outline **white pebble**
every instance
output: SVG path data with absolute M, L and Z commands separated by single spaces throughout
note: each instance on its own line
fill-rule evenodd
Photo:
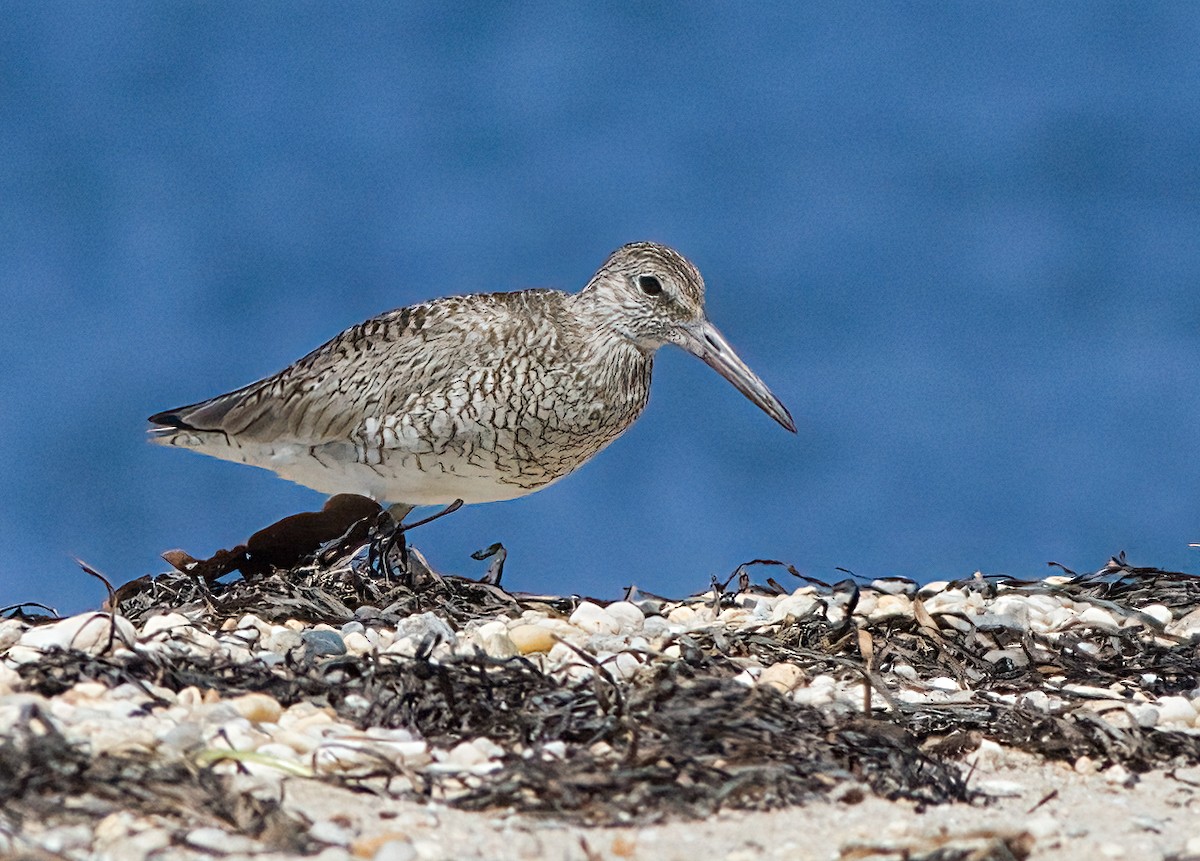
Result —
M 571 615 L 569 620 L 571 624 L 586 632 L 596 634 L 618 634 L 621 629 L 620 623 L 597 604 L 583 600 Z
M 1140 608 L 1140 612 L 1149 616 L 1164 626 L 1170 623 L 1173 617 L 1172 611 L 1164 605 L 1156 603 Z
M 869 613 L 870 620 L 875 621 L 898 617 L 913 616 L 912 601 L 904 594 L 884 594 L 878 598 L 874 610 Z
M 382 844 L 373 856 L 373 861 L 413 861 L 417 856 L 417 850 L 410 841 L 399 839 L 395 839 Z
M 215 827 L 201 827 L 188 832 L 184 839 L 185 843 L 200 850 L 220 855 L 224 855 L 236 852 L 253 852 L 256 848 L 256 843 L 251 839 L 242 835 L 228 832 Z
M 351 632 L 343 635 L 343 639 L 348 653 L 353 656 L 360 656 L 371 653 L 374 647 L 367 636 L 359 632 Z
M 1121 627 L 1111 613 L 1098 607 L 1090 606 L 1078 615 L 1078 622 L 1096 628 L 1106 633 L 1117 633 Z
M 1160 724 L 1174 724 L 1186 726 L 1192 726 L 1196 720 L 1197 711 L 1194 705 L 1187 699 L 1181 696 L 1166 696 L 1158 699 L 1155 705 L 1158 712 L 1158 716 Z
M 632 633 L 641 632 L 645 622 L 645 616 L 641 609 L 634 604 L 624 601 L 620 601 L 609 604 L 604 608 L 607 614 L 619 623 L 620 632 Z
M 24 623 L 14 619 L 0 620 L 0 655 L 18 641 L 28 626 Z
M 84 613 L 55 622 L 28 629 L 8 652 L 8 658 L 15 663 L 20 664 L 38 660 L 44 652 L 51 649 L 74 650 L 92 654 L 99 654 L 108 647 L 110 634 L 114 637 L 113 644 L 129 645 L 136 640 L 136 630 L 126 618 L 103 613 Z
M 772 621 L 779 622 L 792 618 L 800 618 L 809 614 L 817 603 L 817 599 L 810 593 L 798 591 L 780 600 L 772 609 L 770 617 Z
M 1006 797 L 1018 797 L 1024 794 L 1025 788 L 1023 784 L 1015 781 L 997 778 L 981 780 L 976 784 L 977 789 L 986 795 L 997 798 Z
M 788 693 L 795 689 L 803 679 L 804 675 L 802 670 L 794 664 L 779 662 L 765 668 L 758 677 L 758 685 L 770 687 L 782 693 Z

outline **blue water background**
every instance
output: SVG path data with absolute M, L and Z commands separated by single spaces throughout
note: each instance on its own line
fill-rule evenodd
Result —
M 581 286 L 614 247 L 638 238 L 668 242 L 693 259 L 708 279 L 710 316 L 794 412 L 800 433 L 789 435 L 699 362 L 672 348 L 659 353 L 651 405 L 636 427 L 577 474 L 525 500 L 471 507 L 415 536 L 437 567 L 470 575 L 484 569 L 467 554 L 498 540 L 510 549 L 507 586 L 616 597 L 627 583 L 670 595 L 691 592 L 753 557 L 784 558 L 815 577 L 905 575 L 924 580 L 987 572 L 1040 577 L 1050 559 L 1091 570 L 1122 549 L 1137 563 L 1200 569 L 1200 414 L 1200 9 L 1192 3 L 636 3 L 403 4 L 38 2 L 0 5 L 0 603 L 39 599 L 67 612 L 98 604 L 103 590 L 70 561 L 78 555 L 117 582 L 166 569 L 157 554 L 175 546 L 203 556 L 284 515 L 319 507 L 322 497 L 260 471 L 145 444 L 146 415 L 237 387 L 279 369 L 349 325 L 387 309 L 451 292 Z

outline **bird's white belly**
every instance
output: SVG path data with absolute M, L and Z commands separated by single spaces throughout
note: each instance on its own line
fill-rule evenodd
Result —
M 327 494 L 356 493 L 381 501 L 419 505 L 449 504 L 457 499 L 470 503 L 501 501 L 526 495 L 544 487 L 553 479 L 547 477 L 532 481 L 513 481 L 510 474 L 483 460 L 469 458 L 450 451 L 418 454 L 393 450 L 385 452 L 378 462 L 364 463 L 354 444 L 338 442 L 317 446 L 275 443 L 270 445 L 240 444 L 239 461 L 268 469 L 289 480 Z

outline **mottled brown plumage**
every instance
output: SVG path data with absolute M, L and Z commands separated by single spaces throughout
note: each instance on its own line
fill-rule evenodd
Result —
M 704 315 L 704 283 L 695 267 L 674 250 L 652 243 L 633 243 L 616 251 L 579 294 L 540 290 L 449 297 L 388 312 L 349 329 L 279 373 L 228 394 L 151 416 L 153 441 L 273 470 L 280 476 L 330 494 L 349 492 L 397 503 L 444 504 L 459 498 L 469 503 L 508 499 L 531 493 L 570 473 L 616 438 L 638 417 L 647 402 L 654 350 L 674 342 L 705 360 L 786 428 L 795 429 L 785 408 L 739 359 Z

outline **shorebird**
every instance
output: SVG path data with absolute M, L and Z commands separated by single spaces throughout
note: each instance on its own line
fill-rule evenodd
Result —
M 640 241 L 617 249 L 578 294 L 542 289 L 448 297 L 391 311 L 351 327 L 279 373 L 226 394 L 150 416 L 152 441 L 271 470 L 281 477 L 328 494 L 353 493 L 396 504 L 402 511 L 414 506 L 501 501 L 528 495 L 570 474 L 627 429 L 647 405 L 654 351 L 673 343 L 703 360 L 787 430 L 796 431 L 789 412 L 706 317 L 704 280 L 695 266 L 672 248 Z

